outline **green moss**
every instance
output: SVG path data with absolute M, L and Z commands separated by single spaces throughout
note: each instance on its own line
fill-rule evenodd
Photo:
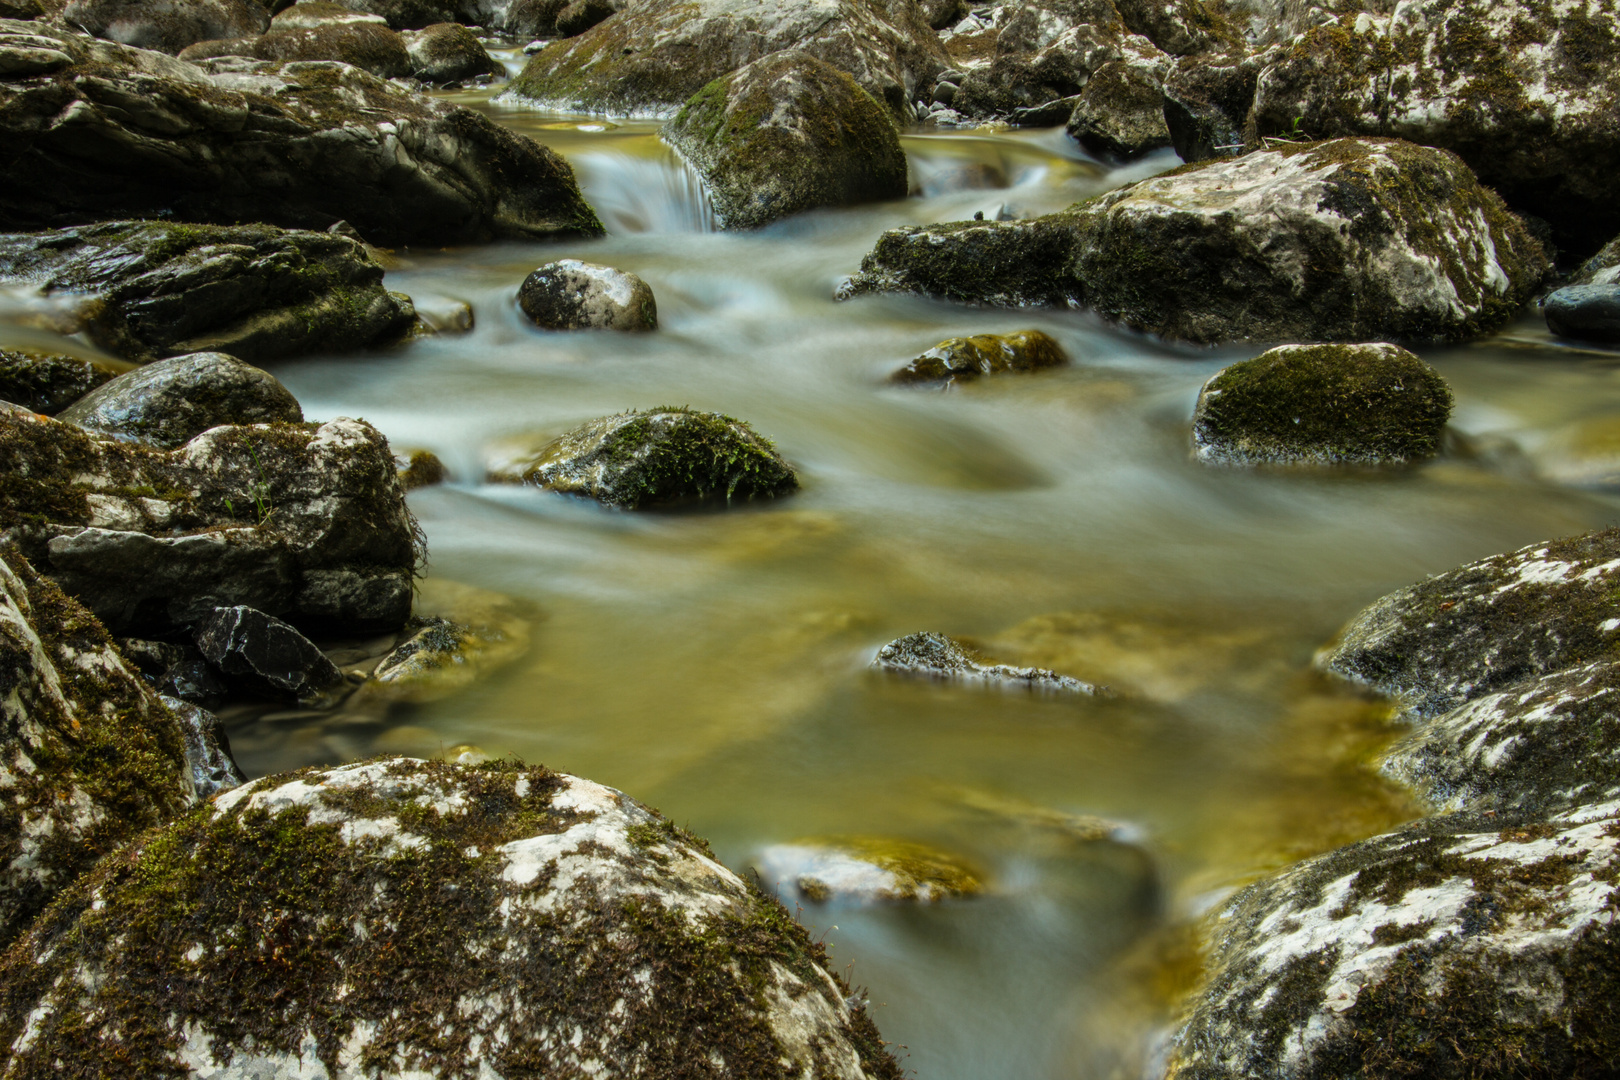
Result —
M 892 375 L 889 381 L 899 383 L 942 382 L 951 383 L 970 381 L 984 375 L 1011 372 L 1031 372 L 1068 363 L 1068 357 L 1054 339 L 1037 329 L 1002 335 L 982 335 L 949 339 L 935 346 Z

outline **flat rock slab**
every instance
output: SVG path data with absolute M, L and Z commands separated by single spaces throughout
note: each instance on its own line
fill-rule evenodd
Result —
M 303 421 L 302 409 L 291 393 L 267 372 L 222 353 L 197 353 L 163 359 L 121 375 L 87 394 L 61 413 L 59 418 L 96 433 L 171 449 L 211 428 L 223 425 Z

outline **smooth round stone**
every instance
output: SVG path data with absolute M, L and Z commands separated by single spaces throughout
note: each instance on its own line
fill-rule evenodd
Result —
M 1557 336 L 1597 342 L 1620 342 L 1620 284 L 1590 284 L 1564 287 L 1551 293 L 1543 303 L 1543 312 L 1550 331 Z
M 636 275 L 610 267 L 569 259 L 543 265 L 530 274 L 519 289 L 519 306 L 537 326 L 555 330 L 610 329 L 633 332 L 657 329 L 656 303 L 650 287 Z
M 224 353 L 202 352 L 168 358 L 130 371 L 91 391 L 61 413 L 60 418 L 89 430 L 126 440 L 166 447 L 178 447 L 202 432 L 221 425 L 302 421 L 302 410 L 293 395 L 271 374 Z

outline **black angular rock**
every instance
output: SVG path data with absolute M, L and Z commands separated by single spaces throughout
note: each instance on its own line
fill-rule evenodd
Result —
M 219 608 L 198 623 L 196 641 L 199 651 L 236 686 L 251 694 L 310 702 L 344 681 L 342 673 L 311 641 L 287 623 L 250 607 L 238 605 Z
M 238 786 L 247 780 L 232 756 L 227 735 L 221 722 L 213 713 L 190 702 L 165 695 L 160 698 L 179 722 L 184 740 L 186 758 L 197 797 L 203 799 Z
M 224 703 L 230 691 L 229 684 L 220 672 L 199 654 L 183 658 L 164 670 L 157 684 L 161 694 L 207 709 L 216 708 Z
M 60 414 L 60 419 L 90 430 L 122 439 L 167 448 L 178 447 L 204 431 L 221 425 L 303 421 L 302 409 L 291 393 L 267 372 L 222 353 L 212 352 L 170 357 L 117 377 L 84 397 Z

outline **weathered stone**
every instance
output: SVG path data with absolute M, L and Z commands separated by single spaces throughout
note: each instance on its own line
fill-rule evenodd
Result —
M 244 783 L 246 779 L 231 754 L 228 738 L 222 724 L 215 715 L 191 702 L 165 695 L 161 699 L 179 723 L 186 748 L 186 755 L 193 786 L 199 799 L 206 799 Z
M 555 491 L 589 497 L 608 505 L 636 509 L 685 502 L 747 499 L 785 495 L 798 488 L 797 474 L 768 441 L 743 422 L 724 415 L 679 409 L 626 412 L 587 423 L 550 442 L 537 452 L 494 464 L 488 477 L 492 482 L 529 483 Z
M 767 883 L 793 886 L 802 898 L 819 903 L 834 900 L 859 902 L 890 901 L 936 902 L 951 897 L 975 895 L 983 891 L 982 875 L 960 859 L 922 844 L 885 838 L 857 836 L 806 840 L 767 847 L 758 857 L 758 871 Z
M 556 18 L 557 35 L 565 38 L 578 36 L 619 11 L 621 5 L 605 0 L 573 0 L 558 11 Z
M 380 16 L 368 12 L 353 10 L 341 4 L 322 0 L 300 0 L 275 14 L 271 22 L 272 30 L 310 29 L 322 26 L 367 24 L 387 27 L 387 20 Z
M 1386 595 L 1356 616 L 1317 658 L 1318 666 L 1399 700 L 1409 712 L 1420 716 L 1438 715 L 1474 698 L 1604 656 L 1620 641 L 1620 621 L 1612 598 L 1620 583 L 1620 530 L 1611 529 L 1538 544 L 1472 563 Z
M 1379 343 L 1352 345 L 1288 345 L 1272 349 L 1258 357 L 1229 366 L 1210 378 L 1201 389 L 1193 417 L 1193 443 L 1195 458 L 1208 464 L 1359 465 L 1403 465 L 1424 460 L 1437 454 L 1452 405 L 1451 391 L 1439 374 L 1412 353 L 1395 345 Z
M 1189 163 L 1225 156 L 1235 156 L 1243 152 L 1245 121 L 1252 104 L 1260 68 L 1256 62 L 1247 58 L 1235 61 L 1229 58 L 1183 58 L 1177 62 L 1166 77 L 1162 89 L 1162 114 L 1173 146 L 1182 160 Z
M 64 355 L 27 350 L 0 349 L 0 398 L 44 415 L 55 415 L 91 391 L 118 375 L 121 367 Z
M 260 36 L 230 38 L 200 42 L 183 50 L 179 58 L 195 63 L 218 57 L 238 56 L 267 61 L 334 61 L 347 64 L 381 78 L 398 78 L 413 73 L 413 61 L 400 35 L 386 27 L 367 22 L 329 22 L 318 26 L 300 29 L 278 28 Z
M 0 519 L 35 564 L 118 633 L 155 637 L 181 630 L 218 606 L 248 604 L 315 634 L 376 633 L 401 628 L 409 614 L 412 575 L 418 558 L 413 528 L 385 438 L 364 422 L 341 419 L 322 424 L 214 428 L 173 451 L 156 450 L 89 434 L 69 424 L 26 415 L 0 414 Z
M 319 701 L 322 696 L 345 681 L 342 673 L 314 644 L 288 624 L 251 607 L 239 605 L 217 608 L 199 619 L 196 626 L 196 644 L 206 659 L 221 671 L 238 690 L 260 696 L 309 703 Z
M 943 383 L 947 386 L 974 380 L 984 375 L 1014 372 L 1029 372 L 1067 364 L 1069 359 L 1059 344 L 1048 335 L 1038 330 L 1029 330 L 1006 334 L 988 334 L 949 339 L 933 347 L 890 376 L 890 381 L 897 383 Z
M 1067 123 L 1067 133 L 1091 153 L 1127 159 L 1170 145 L 1171 139 L 1165 120 L 1163 91 L 1160 84 L 1140 68 L 1117 62 L 1102 66 L 1087 82 Z
M 1344 139 L 1203 162 L 1124 187 L 1046 218 L 1006 223 L 966 222 L 886 232 L 841 295 L 878 291 L 918 292 L 983 303 L 1016 304 L 1078 302 L 1137 329 L 1194 343 L 1239 340 L 1461 340 L 1493 330 L 1515 316 L 1548 269 L 1546 254 L 1521 223 L 1454 155 L 1393 140 Z
M 965 71 L 951 106 L 971 119 L 995 119 L 1080 94 L 1092 74 L 1106 64 L 1128 58 L 1135 62 L 1158 52 L 1141 37 L 1128 43 L 1129 32 L 1111 0 L 1074 0 L 1070 2 L 1041 0 L 993 6 L 984 20 L 972 15 L 943 38 L 954 61 Z
M 0 548 L 0 737 L 4 741 L 0 785 L 4 800 L 0 816 L 0 942 L 9 945 L 55 894 L 106 855 L 146 829 L 171 818 L 196 802 L 180 725 L 123 658 L 97 622 L 34 569 L 13 547 Z
M 58 417 L 93 432 L 165 448 L 178 447 L 204 431 L 221 425 L 303 421 L 304 417 L 296 398 L 271 374 L 225 354 L 209 352 L 172 357 L 145 366 L 115 378 L 74 403 Z
M 0 278 L 36 284 L 43 293 L 83 295 L 78 314 L 86 334 L 107 350 L 137 360 L 219 350 L 251 362 L 317 351 L 340 351 L 393 341 L 407 330 L 415 316 L 408 299 L 382 288 L 383 269 L 360 243 L 342 236 L 261 226 L 194 226 L 152 222 L 118 222 L 38 233 L 0 236 Z
M 719 222 L 726 228 L 755 228 L 800 211 L 906 197 L 907 164 L 891 114 L 847 74 L 801 51 L 775 52 L 707 85 L 687 102 L 661 133 L 697 170 L 707 183 Z
M 943 681 L 960 682 L 1010 689 L 1025 689 L 1038 693 L 1064 693 L 1097 694 L 1106 689 L 1045 669 L 985 663 L 960 642 L 941 634 L 922 632 L 897 639 L 880 648 L 871 665 L 874 670 Z
M 189 1070 L 223 1080 L 323 1072 L 426 1077 L 604 1074 L 645 1078 L 681 1076 L 696 1067 L 721 1075 L 899 1079 L 900 1072 L 856 998 L 790 914 L 715 861 L 704 843 L 620 793 L 585 780 L 504 760 L 466 767 L 396 758 L 263 779 L 241 786 L 103 864 L 48 911 L 0 970 L 0 1034 L 17 1075 L 58 1069 L 94 1073 L 114 1053 L 148 1076 Z
M 1620 342 L 1620 283 L 1572 285 L 1556 290 L 1543 300 L 1543 313 L 1550 331 L 1562 337 L 1607 343 Z
M 72 0 L 61 8 L 57 21 L 66 27 L 128 46 L 174 54 L 197 42 L 262 34 L 270 25 L 269 11 L 254 0 Z
M 656 302 L 650 287 L 636 275 L 610 267 L 568 259 L 543 265 L 529 274 L 519 288 L 519 304 L 524 314 L 538 326 L 553 330 L 611 329 L 630 332 L 651 331 L 657 328 Z
M 1609 803 L 1522 828 L 1487 831 L 1472 817 L 1430 820 L 1306 861 L 1243 891 L 1221 912 L 1207 985 L 1172 1047 L 1171 1080 L 1323 1080 L 1340 1077 L 1482 1077 L 1602 1075 L 1620 1055 L 1612 1014 L 1620 962 L 1620 932 L 1614 925 L 1620 804 Z
M 40 59 L 33 70 L 0 70 L 0 139 L 8 149 L 0 164 L 0 229 L 35 229 L 122 217 L 170 217 L 183 221 L 256 222 L 323 230 L 345 220 L 375 243 L 464 243 L 502 237 L 540 238 L 600 234 L 601 226 L 579 193 L 571 168 L 559 155 L 464 108 L 423 96 L 342 64 L 216 59 L 201 66 L 28 22 L 0 22 L 0 56 L 21 52 Z
M 383 658 L 350 705 L 355 709 L 370 702 L 426 702 L 450 696 L 517 660 L 528 650 L 532 615 L 516 601 L 496 593 L 453 582 L 431 578 L 420 585 L 411 624 L 407 625 L 408 638 Z
M 436 84 L 452 84 L 471 80 L 484 76 L 501 75 L 504 69 L 488 53 L 472 31 L 456 23 L 440 23 L 415 31 L 408 31 L 400 35 L 408 52 L 412 77 Z
M 1228 49 L 1239 43 L 1241 35 L 1229 20 L 1225 4 L 1208 0 L 1114 0 L 1115 7 L 1129 31 L 1148 39 L 1163 52 L 1179 57 Z

